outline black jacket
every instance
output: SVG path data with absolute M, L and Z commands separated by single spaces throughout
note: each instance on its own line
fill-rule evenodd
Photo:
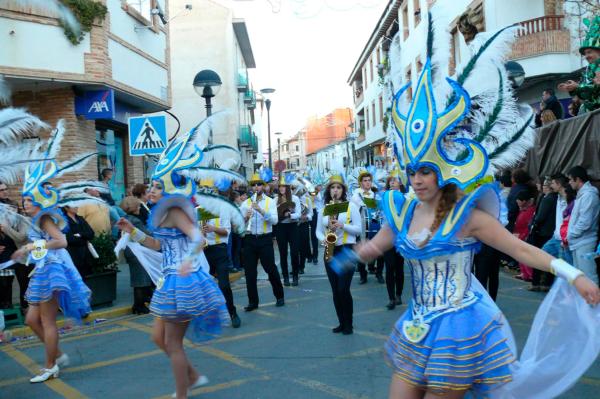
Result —
M 77 269 L 82 276 L 86 276 L 92 273 L 91 264 L 91 255 L 87 246 L 88 241 L 91 241 L 94 237 L 94 232 L 85 219 L 78 215 L 76 215 L 75 220 L 68 216 L 66 218 L 69 224 L 69 228 L 66 234 L 67 243 L 68 243 L 67 249 Z
M 532 224 L 531 232 L 538 238 L 541 239 L 546 240 L 552 237 L 555 227 L 556 206 L 558 197 L 558 193 L 549 193 L 543 197 L 538 205 Z
M 552 111 L 558 121 L 564 117 L 564 111 L 562 105 L 558 99 L 554 96 L 550 96 L 544 103 L 545 105 L 544 109 Z M 536 114 L 535 121 L 537 127 L 542 126 L 541 116 L 542 110 Z

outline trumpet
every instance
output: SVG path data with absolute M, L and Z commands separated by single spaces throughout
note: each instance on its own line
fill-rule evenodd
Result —
M 256 201 L 252 201 L 252 197 L 249 198 L 250 202 L 250 210 L 252 211 L 251 215 L 248 220 L 246 228 L 246 233 L 251 233 L 251 231 L 252 217 L 255 211 L 254 212 L 253 205 L 256 203 L 260 203 L 262 195 L 262 192 L 261 194 L 257 194 L 256 199 Z
M 329 262 L 333 256 L 335 246 L 337 242 L 338 238 L 335 232 L 329 227 L 326 234 L 325 241 L 325 252 L 324 256 L 325 258 L 325 262 Z M 331 222 L 337 219 L 337 215 L 331 215 L 329 218 L 329 224 L 331 227 Z M 333 200 L 328 204 L 333 204 L 336 202 Z

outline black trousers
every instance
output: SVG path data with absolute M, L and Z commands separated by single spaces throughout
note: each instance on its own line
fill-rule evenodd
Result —
M 298 224 L 294 222 L 290 223 L 281 223 L 277 224 L 276 237 L 278 247 L 280 256 L 280 264 L 283 278 L 289 280 L 288 257 L 288 247 L 289 245 L 292 270 L 292 275 L 296 277 L 298 276 L 300 262 L 299 241 L 299 235 Z
M 318 213 L 316 209 L 317 208 L 313 209 L 313 215 L 312 219 L 310 223 L 310 230 L 311 252 L 311 258 L 313 259 L 317 259 L 318 257 L 319 248 L 319 244 L 318 240 L 316 236 L 317 227 Z
M 532 282 L 532 286 L 541 286 L 539 285 L 551 286 L 554 281 L 554 276 L 552 273 L 546 272 L 533 268 Z M 553 237 L 542 237 L 536 236 L 532 243 L 532 244 L 538 248 L 542 248 L 545 243 Z
M 11 308 L 13 304 L 12 301 L 12 287 L 14 276 L 0 276 L 0 308 Z
M 283 286 L 281 282 L 279 273 L 275 264 L 272 236 L 270 233 L 262 235 L 246 235 L 243 240 L 243 253 L 247 290 L 249 301 L 249 305 L 254 305 L 258 306 L 259 300 L 257 286 L 257 268 L 259 259 L 263 268 L 267 274 L 272 287 L 273 293 L 276 299 L 283 299 L 284 295 Z
M 216 275 L 219 287 L 226 301 L 226 304 L 230 315 L 236 314 L 236 309 L 234 305 L 233 295 L 229 279 L 229 270 L 232 264 L 227 251 L 227 244 L 223 243 L 222 244 L 212 245 L 205 248 L 204 252 L 210 267 L 210 275 Z
M 386 274 L 385 279 L 389 298 L 391 302 L 396 299 L 396 297 L 400 298 L 402 294 L 404 282 L 404 258 L 393 248 L 384 253 L 383 257 L 385 262 Z
M 241 261 L 242 241 L 242 237 L 238 234 L 233 232 L 231 234 L 231 253 L 233 266 L 236 268 L 242 268 Z
M 495 301 L 497 296 L 499 281 L 499 271 L 500 267 L 501 253 L 492 247 L 482 244 L 480 252 L 476 254 L 474 259 L 475 275 L 479 281 L 488 292 L 491 298 Z
M 341 275 L 336 274 L 330 267 L 330 262 L 325 262 L 325 266 L 327 274 L 332 290 L 334 305 L 340 326 L 344 329 L 353 329 L 353 301 L 350 289 L 353 275 L 353 271 L 347 272 Z M 345 247 L 351 249 L 352 245 L 346 244 L 347 245 L 335 246 L 334 251 L 334 255 L 341 251 Z
M 306 221 L 298 224 L 298 234 L 299 250 L 300 260 L 299 269 L 304 271 L 305 267 L 306 259 L 310 260 L 312 256 L 311 254 L 310 241 L 310 231 L 309 224 L 310 222 Z
M 374 270 L 377 276 L 382 276 L 384 267 L 384 257 L 380 257 L 368 264 L 368 270 Z M 357 267 L 361 280 L 366 280 L 368 275 L 367 270 L 367 265 L 363 263 L 358 263 Z M 374 267 L 376 263 L 376 268 Z M 361 240 L 357 240 L 357 242 Z

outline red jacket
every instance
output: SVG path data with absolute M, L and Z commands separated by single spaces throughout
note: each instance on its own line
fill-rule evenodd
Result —
M 514 234 L 518 234 L 519 239 L 524 240 L 526 239 L 529 233 L 529 226 L 534 216 L 535 212 L 535 205 L 531 205 L 526 208 L 519 211 L 515 224 L 513 231 Z

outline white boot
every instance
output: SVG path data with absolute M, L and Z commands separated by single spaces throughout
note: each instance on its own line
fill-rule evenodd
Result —
M 198 377 L 198 378 L 188 389 L 188 394 L 189 396 L 189 392 L 193 389 L 202 386 L 207 385 L 209 382 L 208 378 L 204 375 L 202 375 Z M 177 398 L 176 393 L 172 393 L 172 398 Z
M 57 358 L 56 359 L 56 365 L 57 365 L 61 368 L 63 368 L 69 366 L 70 362 L 69 356 L 65 353 L 62 354 L 62 355 Z
M 44 382 L 51 378 L 57 378 L 59 375 L 59 367 L 56 363 L 52 368 L 48 369 L 45 368 L 41 369 L 41 374 L 30 379 L 31 384 L 32 383 L 37 383 Z

